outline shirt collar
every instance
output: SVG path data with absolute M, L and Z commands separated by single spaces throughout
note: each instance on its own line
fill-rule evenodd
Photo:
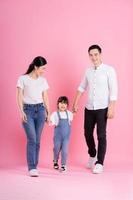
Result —
M 103 63 L 102 63 L 95 69 L 95 66 L 93 66 L 94 71 L 95 70 L 101 69 L 103 67 Z

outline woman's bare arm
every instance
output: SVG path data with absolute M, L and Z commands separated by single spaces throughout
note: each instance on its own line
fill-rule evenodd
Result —
M 17 103 L 20 113 L 22 119 L 25 123 L 27 120 L 27 119 L 26 115 L 23 110 L 23 90 L 21 88 L 17 87 L 16 97 L 17 101 Z
M 49 101 L 48 94 L 47 90 L 45 91 L 44 91 L 42 95 L 43 97 L 43 101 L 46 109 L 47 115 L 47 120 L 49 123 L 50 117 L 50 112 Z

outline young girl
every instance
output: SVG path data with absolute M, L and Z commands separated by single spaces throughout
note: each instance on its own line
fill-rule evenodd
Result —
M 60 96 L 57 102 L 57 111 L 53 112 L 50 118 L 50 121 L 52 125 L 55 125 L 54 132 L 54 139 L 53 137 L 54 145 L 53 151 L 54 153 L 54 161 L 53 159 L 54 165 L 54 169 L 59 169 L 58 161 L 60 152 L 61 154 L 61 169 L 59 170 L 63 171 L 61 172 L 66 171 L 66 163 L 68 151 L 68 147 L 70 135 L 71 129 L 71 122 L 73 119 L 73 113 L 68 110 L 68 106 L 69 102 L 68 103 L 68 98 L 64 96 Z
M 27 138 L 27 160 L 29 172 L 29 175 L 33 177 L 39 175 L 37 169 L 38 162 L 39 156 L 40 143 L 41 135 L 46 117 L 45 115 L 47 112 L 47 120 L 49 121 L 50 112 L 49 109 L 49 104 L 47 91 L 49 87 L 46 79 L 42 77 L 42 75 L 46 67 L 47 62 L 44 58 L 39 56 L 40 57 L 36 57 L 30 65 L 27 71 L 24 75 L 20 76 L 17 83 L 17 101 L 21 116 L 22 120 L 23 127 L 25 131 Z

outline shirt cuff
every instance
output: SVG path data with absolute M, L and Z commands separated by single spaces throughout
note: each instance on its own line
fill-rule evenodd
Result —
M 110 101 L 116 101 L 117 99 L 117 97 L 113 96 L 111 96 L 110 99 Z
M 86 89 L 83 89 L 80 85 L 78 88 L 78 92 L 79 91 L 83 93 L 85 90 Z

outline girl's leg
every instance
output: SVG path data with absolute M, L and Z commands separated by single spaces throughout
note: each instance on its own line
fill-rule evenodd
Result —
M 61 165 L 66 165 L 67 158 L 68 152 L 69 138 L 69 136 L 68 136 L 63 139 L 63 140 L 61 152 Z
M 62 140 L 61 134 L 58 132 L 58 127 L 56 127 L 54 131 L 54 140 L 53 138 L 54 144 L 53 152 L 54 154 L 54 161 L 57 162 L 58 162 L 60 150 L 61 150 Z

